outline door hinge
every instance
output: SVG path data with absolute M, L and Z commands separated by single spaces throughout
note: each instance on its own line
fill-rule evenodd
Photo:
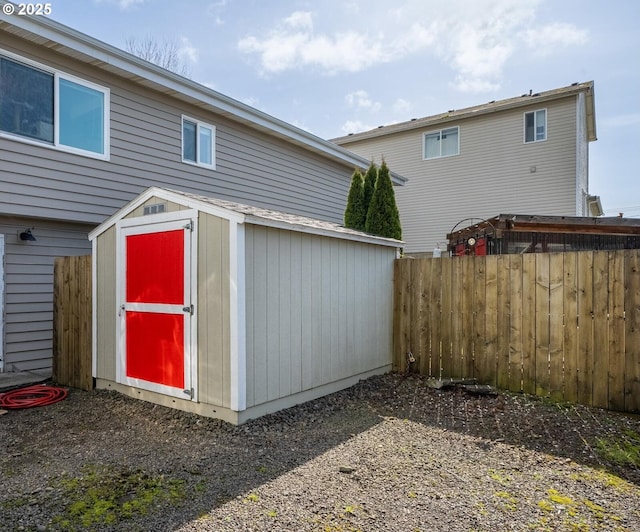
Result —
M 194 395 L 194 390 L 192 387 L 191 389 L 187 389 L 183 390 L 183 393 L 189 396 L 190 399 L 193 399 Z
M 183 311 L 186 312 L 190 313 L 192 316 L 194 313 L 194 306 L 192 303 L 191 305 L 183 307 Z
M 192 232 L 194 228 L 193 223 L 192 221 L 189 222 L 183 226 L 183 228 L 188 230 Z

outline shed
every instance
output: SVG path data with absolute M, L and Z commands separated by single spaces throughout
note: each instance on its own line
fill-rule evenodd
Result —
M 141 194 L 89 234 L 93 252 L 93 332 L 92 369 L 97 388 L 113 390 L 154 403 L 225 420 L 235 424 L 346 388 L 365 378 L 391 370 L 392 359 L 393 263 L 402 242 L 347 229 L 336 224 L 177 191 L 152 187 Z

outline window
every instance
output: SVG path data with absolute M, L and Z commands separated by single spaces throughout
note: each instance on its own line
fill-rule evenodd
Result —
M 541 141 L 546 140 L 546 109 L 524 113 L 524 125 L 525 143 Z
M 424 159 L 428 159 L 452 156 L 459 154 L 459 127 L 455 127 L 427 133 L 424 136 Z
M 215 127 L 183 116 L 182 125 L 182 158 L 183 162 L 215 168 Z
M 0 132 L 32 141 L 48 144 L 60 149 L 77 153 L 105 158 L 109 157 L 109 90 L 57 71 L 52 71 L 28 61 L 0 55 Z

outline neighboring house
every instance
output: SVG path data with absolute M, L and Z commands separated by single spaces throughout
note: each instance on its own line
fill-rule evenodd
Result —
M 91 253 L 88 233 L 149 186 L 160 186 L 334 222 L 341 223 L 353 167 L 365 169 L 370 162 L 335 145 L 212 90 L 43 17 L 0 15 L 0 281 L 0 327 L 0 372 L 50 370 L 52 363 L 52 316 L 53 258 Z M 396 185 L 405 180 L 394 174 Z
M 391 169 L 410 179 L 408 185 L 395 191 L 401 218 L 406 253 L 430 255 L 437 245 L 446 246 L 446 235 L 464 220 L 469 218 L 486 219 L 498 212 L 531 212 L 541 215 L 585 216 L 602 214 L 598 196 L 589 196 L 588 163 L 588 143 L 596 139 L 593 81 L 539 93 L 530 93 L 517 97 L 382 127 L 373 130 L 334 139 L 335 143 L 378 163 L 383 157 Z
M 617 217 L 584 217 L 502 214 L 459 229 L 447 235 L 447 250 L 452 256 L 510 254 L 631 249 L 640 249 L 640 219 Z

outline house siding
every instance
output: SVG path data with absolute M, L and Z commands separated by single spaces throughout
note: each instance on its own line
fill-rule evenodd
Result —
M 53 324 L 53 259 L 58 256 L 87 255 L 91 253 L 91 246 L 86 237 L 88 229 L 85 225 L 44 220 L 27 219 L 22 217 L 0 216 L 0 233 L 5 235 L 4 294 L 5 306 L 4 371 L 49 371 L 52 366 Z M 18 234 L 29 227 L 35 227 L 33 233 L 37 240 L 33 242 L 20 241 Z
M 392 286 L 394 249 L 258 226 L 247 225 L 245 238 L 246 260 L 246 303 L 247 403 L 248 408 L 316 388 L 344 378 L 389 366 L 392 346 Z
M 408 184 L 396 189 L 396 198 L 400 212 L 406 253 L 432 252 L 437 243 L 445 243 L 447 233 L 463 219 L 471 217 L 485 219 L 503 212 L 532 212 L 551 215 L 576 215 L 576 144 L 577 140 L 576 117 L 576 95 L 559 100 L 546 102 L 449 122 L 440 127 L 460 126 L 460 155 L 428 160 L 422 158 L 423 135 L 439 126 L 407 131 L 358 141 L 341 140 L 340 144 L 355 153 L 379 162 L 383 156 L 391 169 L 409 178 Z M 523 112 L 547 108 L 547 141 L 525 144 L 523 136 Z
M 6 213 L 55 218 L 98 224 L 149 186 L 161 186 L 199 193 L 336 222 L 342 219 L 352 168 L 323 158 L 305 149 L 192 106 L 179 104 L 173 99 L 114 76 L 108 76 L 94 68 L 8 36 L 0 48 L 109 88 L 111 92 L 111 161 L 102 161 L 4 137 L 0 137 L 0 147 L 3 157 L 1 210 Z M 181 162 L 181 119 L 184 114 L 216 126 L 216 171 Z

